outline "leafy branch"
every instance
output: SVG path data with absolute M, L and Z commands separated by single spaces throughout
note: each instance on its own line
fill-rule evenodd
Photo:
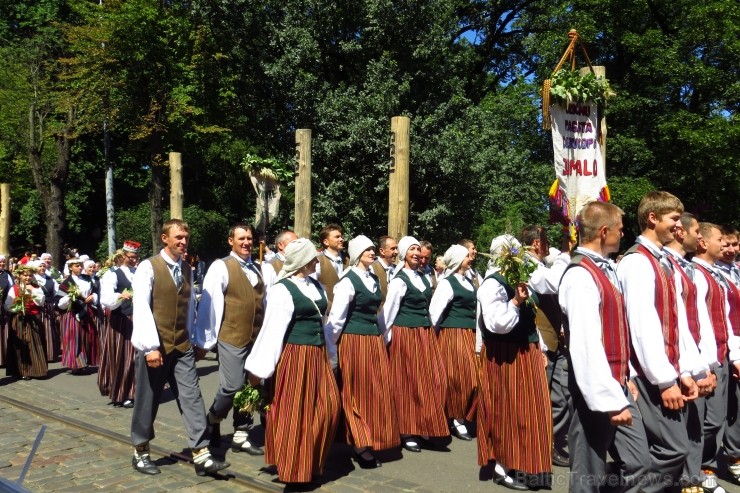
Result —
M 606 101 L 616 95 L 611 88 L 607 79 L 602 77 L 596 77 L 593 73 L 589 72 L 582 76 L 577 72 L 564 69 L 560 69 L 552 78 L 550 88 L 550 96 L 553 101 L 564 103 L 584 103 L 588 101 L 592 101 L 598 105 L 604 105 Z
M 294 169 L 290 164 L 275 158 L 264 158 L 251 154 L 246 154 L 241 163 L 241 167 L 248 173 L 264 178 L 278 181 L 282 183 L 287 183 L 294 177 Z

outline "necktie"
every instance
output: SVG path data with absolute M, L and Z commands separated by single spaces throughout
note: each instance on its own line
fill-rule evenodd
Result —
M 178 290 L 181 288 L 182 284 L 182 274 L 179 265 L 175 264 L 173 267 L 173 276 L 176 286 Z
M 686 273 L 689 278 L 693 281 L 695 272 L 694 266 L 688 261 L 682 257 L 678 257 L 674 255 L 669 253 L 668 256 L 669 259 L 676 268 L 680 268 Z
M 338 257 L 338 258 L 334 260 L 334 263 L 335 269 L 338 275 L 342 273 L 343 269 L 343 263 L 340 257 Z
M 621 287 L 618 278 L 617 274 L 612 262 L 608 259 L 591 255 L 585 252 L 579 252 L 585 255 L 594 262 L 599 269 L 604 273 L 613 285 L 615 287 L 621 292 Z

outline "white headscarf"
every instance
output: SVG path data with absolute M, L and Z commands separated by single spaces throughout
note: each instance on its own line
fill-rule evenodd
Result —
M 521 248 L 521 243 L 516 238 L 509 234 L 504 234 L 493 238 L 489 251 L 492 257 L 488 263 L 486 275 L 488 275 L 499 270 L 494 263 L 501 254 L 504 247 L 509 248 Z
M 446 275 L 454 274 L 459 269 L 465 258 L 467 258 L 469 253 L 467 248 L 461 245 L 453 245 L 444 253 L 444 261 L 446 265 Z
M 364 235 L 360 235 L 349 241 L 348 251 L 350 259 L 349 261 L 351 266 L 355 266 L 359 264 L 360 259 L 363 253 L 367 250 L 374 247 L 373 241 Z
M 398 243 L 399 255 L 399 260 L 402 267 L 405 263 L 406 255 L 408 250 L 411 246 L 416 245 L 420 247 L 420 242 L 411 236 L 406 236 L 400 239 Z
M 290 277 L 313 260 L 317 255 L 317 250 L 310 240 L 304 238 L 300 238 L 290 242 L 284 251 L 285 258 L 285 262 L 281 270 L 278 275 L 278 279 L 284 279 Z

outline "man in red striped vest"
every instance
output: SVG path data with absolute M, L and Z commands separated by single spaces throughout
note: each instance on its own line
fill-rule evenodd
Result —
M 728 281 L 730 297 L 730 322 L 732 326 L 734 337 L 740 337 L 740 269 L 735 261 L 740 249 L 740 232 L 734 227 L 726 226 L 722 228 L 724 246 L 722 259 L 715 264 Z M 730 474 L 734 477 L 736 481 L 740 482 L 740 369 L 736 363 L 731 369 L 733 378 L 729 378 L 727 426 L 724 441 L 724 445 Z
M 711 394 L 716 386 L 716 378 L 713 370 L 719 365 L 714 337 L 711 327 L 705 327 L 705 333 L 702 338 L 696 287 L 694 283 L 695 267 L 683 257 L 688 253 L 695 253 L 700 239 L 699 224 L 694 215 L 684 212 L 676 226 L 673 241 L 663 247 L 674 268 L 674 282 L 676 290 L 678 322 L 681 345 L 679 364 L 680 372 L 689 372 L 699 386 L 699 398 L 694 401 L 687 401 L 684 410 L 684 418 L 690 443 L 688 456 L 681 481 L 683 493 L 693 493 L 702 482 L 703 423 L 705 408 L 705 397 Z
M 675 228 L 684 209 L 680 199 L 667 192 L 653 190 L 643 197 L 638 207 L 637 217 L 641 232 L 636 244 L 627 253 L 619 264 L 617 272 L 624 294 L 633 352 L 631 360 L 636 372 L 634 382 L 640 393 L 637 403 L 648 434 L 652 461 L 649 468 L 650 483 L 644 486 L 645 493 L 662 492 L 664 488 L 678 484 L 688 452 L 688 435 L 682 412 L 685 402 L 698 398 L 698 388 L 690 373 L 679 373 L 679 336 L 675 286 L 672 279 L 673 268 L 662 246 L 673 241 Z
M 628 386 L 630 345 L 625 307 L 614 265 L 606 256 L 618 251 L 622 234 L 622 210 L 612 204 L 601 202 L 591 202 L 579 213 L 580 243 L 568 268 L 563 276 L 558 295 L 569 348 L 569 383 L 574 411 L 569 432 L 571 460 L 570 493 L 595 492 L 607 484 L 613 492 L 638 492 L 643 486 L 642 481 L 651 461 L 644 425 Z M 621 471 L 615 471 L 615 476 L 605 476 L 607 451 L 622 463 Z
M 715 473 L 718 466 L 718 460 L 728 414 L 728 393 L 731 362 L 738 359 L 738 342 L 734 336 L 729 318 L 730 308 L 728 300 L 729 284 L 714 264 L 722 258 L 722 234 L 718 225 L 702 222 L 700 226 L 701 239 L 698 244 L 697 253 L 693 260 L 697 273 L 695 279 L 699 309 L 699 318 L 701 325 L 711 327 L 716 343 L 716 357 L 720 365 L 714 370 L 717 378 L 717 387 L 712 395 L 706 397 L 706 408 L 704 418 L 704 441 L 702 467 L 705 475 L 702 485 L 706 492 L 724 493 L 724 489 L 718 485 Z

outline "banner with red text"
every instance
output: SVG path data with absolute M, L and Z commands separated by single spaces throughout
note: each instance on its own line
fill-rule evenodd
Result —
M 572 103 L 567 105 L 563 104 L 553 104 L 550 109 L 555 169 L 557 178 L 550 191 L 551 209 L 551 219 L 567 224 L 571 223 L 584 205 L 593 200 L 609 201 L 609 194 L 606 182 L 606 175 L 598 129 L 599 123 L 597 105 L 593 103 Z

